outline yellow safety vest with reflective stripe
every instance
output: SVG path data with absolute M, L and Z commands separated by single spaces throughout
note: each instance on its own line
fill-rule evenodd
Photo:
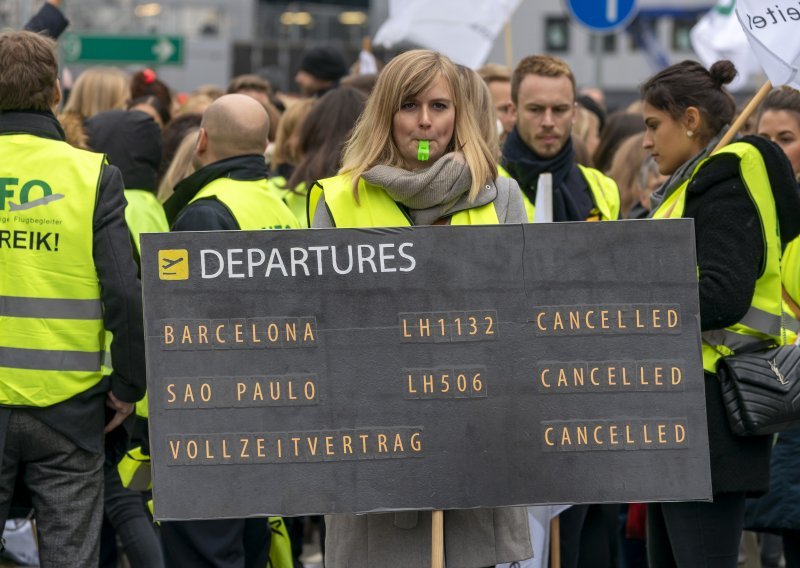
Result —
M 138 252 L 141 253 L 140 242 L 140 233 L 163 232 L 169 232 L 169 227 L 163 207 L 154 194 L 150 191 L 133 189 L 126 189 L 124 193 L 127 203 L 125 214 L 127 224 Z
M 313 221 L 313 216 L 320 197 L 324 192 L 325 202 L 337 228 L 390 227 L 412 226 L 412 221 L 383 188 L 360 179 L 358 185 L 358 201 L 356 201 L 352 187 L 352 178 L 345 174 L 321 180 L 313 186 L 309 195 L 309 219 Z M 494 203 L 453 213 L 450 220 L 450 225 L 479 225 L 498 224 L 499 220 Z
M 274 194 L 266 179 L 250 181 L 244 181 L 227 178 L 220 178 L 210 183 L 201 189 L 189 203 L 206 198 L 215 198 L 228 208 L 242 230 L 278 229 L 299 228 L 299 223 L 292 213 L 281 199 Z
M 703 332 L 702 352 L 704 369 L 710 373 L 716 373 L 716 364 L 721 357 L 734 353 L 736 349 L 755 342 L 770 340 L 780 344 L 784 342 L 785 332 L 781 324 L 782 303 L 781 290 L 781 244 L 775 203 L 762 155 L 750 144 L 738 142 L 727 146 L 715 154 L 733 154 L 739 158 L 741 176 L 749 194 L 756 206 L 760 218 L 765 247 L 763 271 L 757 280 L 750 308 L 740 322 L 723 330 L 714 330 Z M 690 179 L 686 181 L 665 200 L 653 214 L 653 218 L 681 218 L 684 214 L 688 186 L 697 171 L 714 156 L 699 162 Z
M 76 149 L 64 142 L 23 134 L 0 135 L 0 299 L 0 405 L 45 407 L 67 400 L 97 384 L 102 378 L 101 368 L 104 336 L 100 287 L 93 257 L 93 217 L 105 159 L 104 155 Z
M 578 165 L 588 185 L 595 206 L 590 212 L 590 216 L 585 221 L 603 221 L 619 219 L 620 207 L 620 193 L 615 181 L 595 169 Z M 525 207 L 529 222 L 533 222 L 535 215 L 535 206 L 524 192 L 522 192 Z

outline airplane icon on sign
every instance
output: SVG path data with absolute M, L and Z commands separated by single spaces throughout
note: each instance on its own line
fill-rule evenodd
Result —
M 165 272 L 173 266 L 183 261 L 185 258 L 178 258 L 174 260 L 167 258 L 162 258 L 163 263 L 161 267 L 163 274 L 176 274 L 173 272 Z
M 159 278 L 162 280 L 187 280 L 189 277 L 189 253 L 187 249 L 161 249 L 158 254 L 158 260 Z

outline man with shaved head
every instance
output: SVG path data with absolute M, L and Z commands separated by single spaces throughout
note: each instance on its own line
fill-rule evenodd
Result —
M 176 185 L 174 195 L 163 205 L 173 231 L 244 230 L 298 228 L 296 218 L 280 199 L 272 194 L 267 185 L 268 172 L 264 156 L 269 128 L 269 118 L 262 105 L 249 96 L 238 94 L 230 94 L 219 98 L 207 108 L 203 115 L 198 140 L 193 157 L 196 172 Z
M 267 169 L 264 157 L 269 127 L 268 115 L 261 104 L 246 95 L 230 94 L 220 98 L 207 108 L 203 116 L 193 161 L 197 171 L 176 186 L 174 195 L 165 203 L 165 210 L 173 231 L 245 230 L 299 228 L 297 220 L 285 204 L 271 192 L 267 183 Z M 162 522 L 161 529 L 166 565 L 170 567 L 263 568 L 268 564 L 271 533 L 266 518 L 249 518 L 194 521 Z

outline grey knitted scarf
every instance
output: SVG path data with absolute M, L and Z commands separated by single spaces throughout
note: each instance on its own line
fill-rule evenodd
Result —
M 408 208 L 415 225 L 428 225 L 457 211 L 490 203 L 496 196 L 496 187 L 492 184 L 486 186 L 480 193 L 474 203 L 467 200 L 472 181 L 471 175 L 462 155 L 457 153 L 450 153 L 442 157 L 427 168 L 411 171 L 392 166 L 378 165 L 366 171 L 362 177 L 368 182 L 382 187 L 392 199 Z

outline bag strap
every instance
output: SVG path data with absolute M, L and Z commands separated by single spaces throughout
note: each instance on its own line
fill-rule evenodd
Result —
M 800 307 L 789 294 L 784 286 L 782 286 L 782 295 L 783 299 L 787 304 L 790 308 L 796 318 L 800 321 Z
M 763 341 L 755 342 L 736 349 L 733 355 L 737 355 L 748 354 L 773 349 L 779 347 L 779 346 L 775 341 L 771 340 L 765 340 Z

